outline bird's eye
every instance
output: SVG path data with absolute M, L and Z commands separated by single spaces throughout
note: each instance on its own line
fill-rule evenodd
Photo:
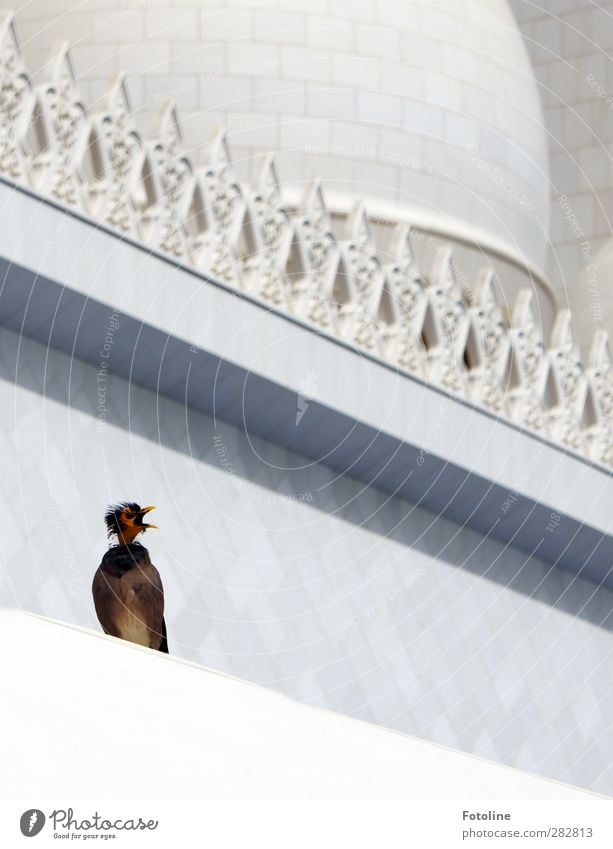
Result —
M 133 512 L 129 511 L 125 513 L 125 518 L 128 518 L 126 519 L 131 520 L 135 518 L 135 514 Z

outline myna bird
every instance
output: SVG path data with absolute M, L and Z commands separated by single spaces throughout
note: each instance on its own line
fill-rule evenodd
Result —
M 104 556 L 94 578 L 92 588 L 95 607 L 98 618 L 105 633 L 163 652 L 168 653 L 167 635 L 164 617 L 164 591 L 159 573 L 151 561 L 147 549 L 136 540 L 136 536 L 157 525 L 144 523 L 144 517 L 155 507 L 149 506 L 142 509 L 137 503 L 121 503 L 109 507 L 105 515 L 108 537 L 116 539 Z

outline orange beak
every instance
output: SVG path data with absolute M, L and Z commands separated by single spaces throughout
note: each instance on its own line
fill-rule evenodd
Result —
M 139 515 L 141 519 L 142 527 L 147 529 L 151 528 L 155 529 L 159 529 L 157 525 L 153 524 L 147 524 L 142 522 L 142 518 L 148 513 L 157 508 L 154 506 L 147 506 L 140 511 Z

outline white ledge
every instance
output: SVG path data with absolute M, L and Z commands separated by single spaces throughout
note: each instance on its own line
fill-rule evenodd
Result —
M 398 223 L 403 223 L 416 229 L 434 234 L 448 240 L 452 240 L 500 258 L 517 268 L 522 274 L 526 275 L 526 282 L 536 284 L 540 289 L 554 311 L 557 303 L 555 293 L 544 270 L 533 263 L 529 258 L 507 242 L 494 236 L 487 230 L 435 210 L 429 210 L 415 204 L 386 202 L 374 197 L 365 197 L 364 201 L 368 210 L 369 218 L 385 220 L 391 227 Z M 355 204 L 355 198 L 346 193 L 335 191 L 326 191 L 326 198 L 330 211 L 340 212 L 348 217 Z M 284 187 L 284 196 L 294 209 L 299 210 L 302 199 L 302 190 L 289 187 Z
M 1 771 L 0 788 L 3 799 L 102 799 L 136 798 L 162 799 L 259 799 L 274 798 L 343 799 L 465 799 L 598 800 L 593 794 L 320 709 L 307 707 L 257 686 L 125 642 L 16 611 L 0 610 L 0 640 L 12 650 L 3 654 L 0 669 L 5 690 L 0 711 L 3 728 L 12 731 L 3 735 L 3 761 L 11 767 Z
M 607 470 L 404 373 L 252 299 L 194 273 L 20 191 L 0 185 L 0 257 L 4 258 L 4 282 L 0 302 L 0 322 L 98 366 L 110 316 L 115 309 L 122 314 L 107 364 L 110 370 L 245 429 L 249 436 L 260 436 L 393 494 L 397 494 L 546 560 L 599 581 L 608 580 L 613 554 L 612 522 L 613 481 Z M 297 401 L 309 372 L 316 377 L 308 414 L 297 426 Z
M 0 14 L 1 85 L 6 94 L 0 109 L 0 133 L 2 137 L 1 176 L 116 230 L 117 234 L 159 251 L 199 275 L 213 277 L 273 308 L 352 345 L 368 356 L 428 380 L 456 397 L 467 399 L 608 467 L 613 467 L 613 367 L 605 333 L 597 333 L 586 366 L 573 338 L 570 314 L 564 310 L 556 316 L 550 339 L 542 339 L 540 308 L 552 306 L 547 298 L 535 303 L 533 282 L 518 290 L 518 279 L 507 282 L 516 302 L 510 311 L 499 302 L 494 270 L 524 279 L 525 264 L 500 242 L 490 241 L 493 261 L 485 269 L 474 265 L 478 250 L 463 270 L 450 245 L 431 244 L 420 262 L 433 268 L 419 268 L 408 225 L 396 221 L 389 245 L 376 243 L 364 202 L 356 198 L 338 233 L 319 181 L 310 186 L 298 209 L 289 212 L 272 154 L 264 157 L 257 177 L 250 186 L 241 183 L 233 168 L 230 148 L 222 131 L 210 140 L 198 168 L 182 147 L 178 113 L 172 101 L 164 103 L 153 138 L 143 138 L 134 125 L 123 74 L 114 74 L 99 110 L 90 115 L 78 94 L 67 45 L 63 43 L 48 63 L 49 77 L 34 86 L 21 57 L 12 14 Z M 461 226 L 454 237 L 466 244 L 484 236 Z M 449 230 L 449 218 L 430 221 L 432 229 Z M 506 260 L 498 265 L 495 253 Z

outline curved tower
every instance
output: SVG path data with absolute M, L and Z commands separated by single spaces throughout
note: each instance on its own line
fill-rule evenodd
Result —
M 129 74 L 129 92 L 142 128 L 152 127 L 165 97 L 177 100 L 187 151 L 197 151 L 221 124 L 225 126 L 239 175 L 252 180 L 261 155 L 274 151 L 285 197 L 298 199 L 308 179 L 322 177 L 328 203 L 344 216 L 359 198 L 378 221 L 402 220 L 476 249 L 479 259 L 465 258 L 465 274 L 474 278 L 483 256 L 511 261 L 498 275 L 510 303 L 522 285 L 536 286 L 546 329 L 551 327 L 551 307 L 545 282 L 537 275 L 525 280 L 525 265 L 536 271 L 544 267 L 548 243 L 549 195 L 547 145 L 538 93 L 526 50 L 506 0 L 449 0 L 443 8 L 417 0 L 338 2 L 295 0 L 288 2 L 196 2 L 162 10 L 143 2 L 119 6 L 106 0 L 23 1 L 17 8 L 21 43 L 30 64 L 43 67 L 53 38 L 69 38 L 78 85 L 90 105 L 103 92 L 111 72 L 122 70 Z

